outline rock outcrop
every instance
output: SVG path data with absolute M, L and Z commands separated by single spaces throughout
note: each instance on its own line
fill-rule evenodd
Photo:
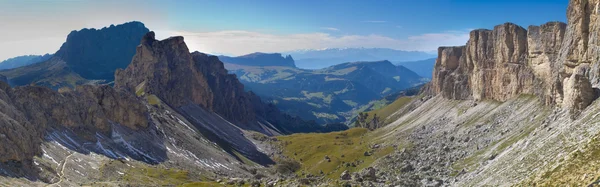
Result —
M 97 133 L 108 135 L 111 131 L 112 125 L 120 124 L 134 130 L 144 128 L 148 126 L 147 108 L 127 92 L 116 90 L 109 86 L 83 86 L 71 91 L 57 92 L 48 88 L 31 86 L 11 88 L 4 82 L 0 82 L 0 162 L 14 161 L 19 162 L 30 160 L 33 156 L 41 153 L 39 146 L 47 129 L 65 128 L 70 130 L 84 139 L 95 141 Z
M 597 95 L 594 89 L 600 86 L 600 47 L 598 47 L 600 40 L 597 34 L 600 30 L 597 20 L 599 1 L 570 1 L 568 12 L 568 24 L 557 22 L 551 22 L 538 26 L 530 26 L 527 30 L 510 22 L 497 26 L 492 30 L 475 30 L 470 33 L 470 38 L 465 46 L 455 47 L 440 47 L 434 69 L 432 82 L 429 88 L 431 92 L 453 99 L 473 99 L 477 100 L 490 99 L 501 101 L 505 101 L 521 94 L 535 94 L 547 104 L 565 107 L 575 116 L 595 99 Z
M 115 87 L 127 89 L 135 93 L 135 88 L 142 89 L 147 93 L 156 95 L 171 106 L 176 108 L 191 104 L 196 104 L 215 112 L 232 121 L 245 123 L 255 120 L 254 110 L 249 95 L 244 92 L 243 85 L 239 83 L 235 75 L 228 75 L 222 64 L 216 56 L 210 56 L 198 52 L 190 53 L 182 37 L 174 37 L 161 41 L 154 40 L 154 32 L 149 32 L 142 40 L 141 45 L 137 47 L 137 52 L 128 68 L 124 70 L 118 70 L 116 76 Z
M 300 119 L 283 114 L 274 105 L 263 103 L 259 97 L 251 92 L 245 92 L 244 87 L 234 74 L 229 74 L 217 56 L 211 56 L 198 52 L 190 53 L 188 48 L 181 36 L 173 37 L 160 41 L 156 40 L 154 32 L 149 32 L 144 36 L 130 65 L 125 70 L 117 70 L 115 74 L 115 88 L 124 89 L 134 93 L 143 93 L 156 96 L 173 108 L 186 108 L 190 105 L 198 105 L 207 110 L 218 114 L 243 129 L 252 130 L 266 134 L 272 135 L 274 130 L 281 133 L 325 131 L 326 127 L 313 123 L 305 122 Z M 269 127 L 264 125 L 270 123 Z

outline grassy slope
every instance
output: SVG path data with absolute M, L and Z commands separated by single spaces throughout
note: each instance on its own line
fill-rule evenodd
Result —
M 333 179 L 338 179 L 343 171 L 347 170 L 352 172 L 360 170 L 367 167 L 378 158 L 387 155 L 393 151 L 393 147 L 382 147 L 378 149 L 374 149 L 373 155 L 365 157 L 364 153 L 373 150 L 369 147 L 374 143 L 370 141 L 368 130 L 363 128 L 354 128 L 346 131 L 321 134 L 314 133 L 306 134 L 296 134 L 288 136 L 284 136 L 278 137 L 280 145 L 284 148 L 283 154 L 303 164 L 299 173 L 303 172 L 318 175 L 322 170 L 326 177 Z M 325 158 L 326 154 L 331 159 L 329 163 Z M 351 166 L 353 162 L 355 166 Z
M 415 98 L 413 97 L 409 97 L 405 96 L 399 98 L 392 103 L 388 105 L 378 109 L 371 111 L 367 112 L 369 116 L 367 120 L 368 121 L 372 120 L 375 115 L 379 116 L 380 120 L 384 123 L 388 123 L 396 120 L 393 118 L 388 119 L 388 116 L 389 117 L 397 111 L 399 110 Z

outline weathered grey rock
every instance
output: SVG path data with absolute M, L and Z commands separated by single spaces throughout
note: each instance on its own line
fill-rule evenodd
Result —
M 561 22 L 550 22 L 539 26 L 529 26 L 528 31 L 528 52 L 529 64 L 533 70 L 535 76 L 535 80 L 534 84 L 537 85 L 535 92 L 545 103 L 550 104 L 556 103 L 556 98 L 559 98 L 561 90 L 558 90 L 556 82 L 559 78 L 559 71 L 563 64 L 556 64 L 566 29 L 566 24 Z
M 11 88 L 4 82 L 0 82 L 0 136 L 0 162 L 7 162 L 30 163 L 34 156 L 41 154 L 40 145 L 47 129 L 68 128 L 83 139 L 94 141 L 99 133 L 108 136 L 113 125 L 123 125 L 135 130 L 148 127 L 147 108 L 134 97 L 127 92 L 116 90 L 109 86 L 83 86 L 74 90 L 59 92 L 43 87 L 30 86 Z
M 342 180 L 351 180 L 352 178 L 350 174 L 346 169 L 341 175 L 340 178 Z
M 372 167 L 369 167 L 363 171 L 362 176 L 362 177 L 364 180 L 373 181 L 377 180 L 376 169 Z
M 571 113 L 573 117 L 577 115 L 586 107 L 596 98 L 595 92 L 588 78 L 587 72 L 589 72 L 589 65 L 585 63 L 576 67 L 570 77 L 564 80 L 564 96 L 563 105 L 569 108 Z
M 597 1 L 590 2 L 571 1 L 568 12 L 569 24 L 558 22 L 551 22 L 538 26 L 530 26 L 528 31 L 512 23 L 507 23 L 497 26 L 492 30 L 479 29 L 471 32 L 469 40 L 465 46 L 455 47 L 439 47 L 438 56 L 434 69 L 433 78 L 429 90 L 434 94 L 438 94 L 451 99 L 473 99 L 477 100 L 490 99 L 501 101 L 505 101 L 522 94 L 535 94 L 549 105 L 558 105 L 568 108 L 573 116 L 586 107 L 596 98 L 593 88 L 598 86 L 600 70 L 598 63 L 600 59 L 600 48 L 594 44 L 599 43 L 597 34 L 590 34 L 598 27 L 596 21 L 596 14 L 590 13 L 592 5 L 596 7 Z

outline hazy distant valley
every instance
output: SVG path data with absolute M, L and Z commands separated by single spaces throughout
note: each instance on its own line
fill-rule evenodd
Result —
M 237 57 L 219 57 L 225 62 L 225 66 L 231 73 L 235 73 L 247 89 L 259 95 L 265 100 L 274 104 L 288 114 L 295 115 L 308 120 L 315 120 L 319 123 L 342 123 L 349 124 L 358 113 L 373 107 L 374 103 L 386 96 L 395 94 L 406 89 L 420 86 L 429 80 L 421 77 L 412 71 L 402 66 L 395 66 L 390 61 L 356 62 L 344 63 L 317 70 L 306 70 L 295 67 L 292 57 L 284 58 L 279 54 L 267 54 L 258 53 L 250 55 Z M 265 62 L 270 56 L 272 64 L 261 65 L 254 63 L 249 59 L 264 59 L 258 61 Z M 387 104 L 395 99 L 382 103 Z M 291 61 L 284 65 L 286 60 Z

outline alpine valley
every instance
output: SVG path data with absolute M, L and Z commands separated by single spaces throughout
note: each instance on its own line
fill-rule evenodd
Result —
M 505 22 L 492 28 L 471 30 L 466 45 L 439 47 L 428 80 L 419 67 L 432 62 L 426 52 L 421 58 L 367 60 L 357 59 L 311 69 L 298 68 L 295 54 L 277 53 L 254 53 L 236 57 L 211 55 L 189 49 L 184 36 L 174 36 L 161 40 L 141 22 L 131 22 L 98 29 L 85 29 L 71 32 L 62 46 L 52 55 L 18 57 L 7 61 L 18 65 L 0 71 L 0 186 L 363 186 L 598 186 L 600 182 L 600 102 L 600 22 L 598 8 L 600 0 L 571 0 L 566 8 L 567 23 L 554 21 L 525 27 Z M 201 35 L 183 33 L 187 39 Z
M 385 104 L 395 100 L 395 98 L 382 102 L 376 101 L 388 95 L 394 95 L 403 90 L 413 87 L 417 87 L 427 82 L 428 79 L 423 78 L 412 71 L 402 66 L 395 66 L 390 61 L 356 62 L 344 63 L 317 70 L 300 69 L 296 67 L 291 56 L 283 57 L 279 54 L 255 53 L 237 57 L 219 57 L 225 64 L 225 68 L 237 75 L 246 88 L 260 96 L 269 102 L 274 104 L 283 111 L 291 115 L 298 116 L 303 119 L 314 120 L 319 123 L 344 123 L 349 124 L 354 117 L 360 112 Z

